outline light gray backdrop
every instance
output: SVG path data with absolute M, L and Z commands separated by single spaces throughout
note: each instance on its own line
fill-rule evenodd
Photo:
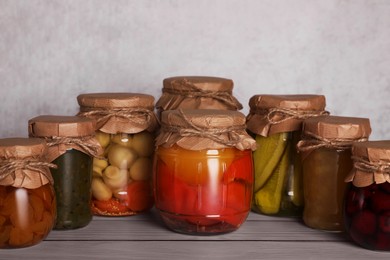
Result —
M 370 117 L 373 130 L 372 139 L 390 139 L 390 0 L 158 0 L 0 0 L 0 137 L 27 136 L 27 120 L 41 114 L 74 115 L 78 110 L 76 96 L 81 93 L 92 92 L 141 92 L 154 95 L 156 99 L 160 96 L 163 78 L 180 75 L 205 75 L 232 78 L 235 83 L 234 93 L 244 106 L 243 113 L 248 113 L 248 100 L 252 95 L 265 93 L 286 94 L 324 94 L 327 98 L 327 109 L 334 115 Z

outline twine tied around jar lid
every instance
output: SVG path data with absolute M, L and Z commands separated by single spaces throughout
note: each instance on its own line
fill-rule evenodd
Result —
M 264 109 L 259 109 L 260 113 L 258 114 L 265 114 L 266 116 L 267 121 L 272 125 L 277 124 L 279 124 L 292 119 L 297 119 L 302 120 L 313 117 L 331 114 L 327 111 L 317 111 L 313 110 L 309 111 L 303 110 L 296 110 L 284 108 L 273 108 L 268 110 Z

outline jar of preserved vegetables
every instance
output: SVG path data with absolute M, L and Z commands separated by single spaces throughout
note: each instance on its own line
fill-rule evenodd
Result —
M 0 139 L 0 248 L 21 248 L 35 245 L 45 239 L 55 224 L 56 212 L 56 205 L 55 194 L 53 186 L 53 180 L 50 173 L 49 167 L 55 167 L 55 165 L 48 163 L 45 159 L 47 148 L 45 141 L 37 138 L 7 138 L 5 139 Z
M 104 216 L 119 216 L 132 215 L 149 210 L 153 206 L 152 175 L 152 162 L 154 151 L 154 144 L 155 132 L 158 128 L 158 121 L 154 111 L 154 97 L 146 94 L 130 93 L 92 93 L 88 94 L 82 94 L 77 97 L 80 108 L 79 116 L 97 119 L 96 137 L 104 150 L 100 157 L 94 159 L 93 168 L 92 191 L 92 209 L 94 214 Z
M 60 116 L 48 115 L 44 116 L 39 116 L 29 120 L 29 136 L 46 139 L 48 147 L 47 160 L 57 165 L 57 169 L 51 169 L 57 201 L 57 217 L 54 229 L 74 229 L 86 226 L 92 220 L 91 203 L 92 158 L 102 153 L 102 149 L 95 137 L 95 121 L 91 119 L 74 116 Z
M 303 207 L 303 196 L 301 163 L 296 148 L 296 144 L 300 140 L 301 134 L 302 123 L 304 119 L 329 114 L 325 110 L 325 97 L 321 95 L 255 95 L 249 100 L 250 111 L 247 117 L 247 129 L 255 136 L 258 148 L 253 154 L 255 172 L 254 191 L 252 206 L 254 212 L 270 215 L 283 216 L 301 216 Z
M 379 250 L 390 251 L 390 141 L 370 141 L 353 144 L 352 149 L 352 157 L 354 165 L 353 169 L 345 180 L 348 182 L 347 192 L 345 197 L 344 210 L 345 229 L 352 241 L 365 248 L 372 250 Z
M 238 110 L 242 109 L 242 104 L 232 95 L 233 85 L 233 81 L 230 79 L 215 77 L 193 76 L 181 76 L 163 79 L 163 84 L 162 95 L 156 103 L 156 107 L 159 113 L 166 110 L 185 109 L 209 109 L 232 110 Z
M 253 179 L 252 156 L 252 149 L 256 148 L 255 141 L 245 132 L 245 117 L 242 113 L 235 111 L 211 110 L 172 110 L 162 112 L 161 131 L 156 140 L 157 148 L 155 158 L 154 185 L 156 203 L 155 206 L 165 223 L 171 230 L 182 233 L 210 235 L 234 231 L 244 222 L 250 210 Z
M 303 220 L 307 226 L 316 229 L 331 231 L 343 231 L 344 224 L 343 217 L 343 205 L 346 187 L 344 180 L 349 172 L 352 170 L 351 150 L 352 144 L 367 140 L 371 132 L 369 119 L 365 118 L 344 117 L 336 116 L 327 116 L 325 117 L 310 118 L 304 121 L 302 139 L 298 144 L 298 149 L 301 153 L 303 172 L 304 203 Z

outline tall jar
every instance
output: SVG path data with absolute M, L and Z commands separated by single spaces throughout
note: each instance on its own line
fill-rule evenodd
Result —
M 247 128 L 255 137 L 258 148 L 253 154 L 255 172 L 254 191 L 252 206 L 252 211 L 263 214 L 278 216 L 301 216 L 303 207 L 302 166 L 296 149 L 296 145 L 301 136 L 302 121 L 307 118 L 329 114 L 325 110 L 325 97 L 321 95 L 255 95 L 249 100 L 250 111 L 247 117 Z
M 345 178 L 352 169 L 351 150 L 352 144 L 367 140 L 371 132 L 369 119 L 365 118 L 344 117 L 338 116 L 329 116 L 325 117 L 310 118 L 304 121 L 302 139 L 298 144 L 298 149 L 301 153 L 303 172 L 304 203 L 303 220 L 306 225 L 311 228 L 329 231 L 344 231 L 343 210 L 343 205 L 346 188 Z
M 365 248 L 372 250 L 377 250 L 390 251 L 390 140 L 385 141 L 370 141 L 357 143 L 352 146 L 352 157 L 354 164 L 353 169 L 347 177 L 348 186 L 344 205 L 345 229 L 352 241 Z
M 55 194 L 53 186 L 53 180 L 50 173 L 49 167 L 56 167 L 52 164 L 48 163 L 45 159 L 47 148 L 45 141 L 37 138 L 7 138 L 5 139 L 0 139 L 0 248 L 19 248 L 32 246 L 39 243 L 44 240 L 52 229 L 55 223 L 56 213 L 56 205 Z
M 159 114 L 163 111 L 167 110 L 184 109 L 208 109 L 231 110 L 238 110 L 242 109 L 242 105 L 232 94 L 234 82 L 230 79 L 216 77 L 194 76 L 179 76 L 177 77 L 171 77 L 163 80 L 163 84 L 162 95 L 156 103 L 156 107 Z
M 91 119 L 74 116 L 61 116 L 47 115 L 33 118 L 29 120 L 29 136 L 46 139 L 48 147 L 47 160 L 57 165 L 57 169 L 51 169 L 57 201 L 57 217 L 54 229 L 60 230 L 81 228 L 89 224 L 92 218 L 91 203 L 92 158 L 102 153 L 102 149 L 95 137 L 95 121 Z
M 238 111 L 206 110 L 172 110 L 162 112 L 161 131 L 156 140 L 157 149 L 155 156 L 154 189 L 156 202 L 155 206 L 167 227 L 176 232 L 199 235 L 210 235 L 230 232 L 238 229 L 245 220 L 250 210 L 253 180 L 252 156 L 252 149 L 256 149 L 255 142 L 245 131 L 245 116 Z
M 77 99 L 80 106 L 79 116 L 91 118 L 97 120 L 96 137 L 104 150 L 100 157 L 94 159 L 93 166 L 92 191 L 92 209 L 94 214 L 104 216 L 121 216 L 132 215 L 147 211 L 153 206 L 152 175 L 152 162 L 154 151 L 154 144 L 155 132 L 158 128 L 158 121 L 154 111 L 154 97 L 150 95 L 134 93 L 91 93 L 78 95 Z

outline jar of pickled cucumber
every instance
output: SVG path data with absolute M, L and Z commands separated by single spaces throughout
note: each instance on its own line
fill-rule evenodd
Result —
M 353 168 L 346 180 L 348 183 L 344 206 L 345 229 L 351 240 L 363 247 L 372 250 L 377 250 L 390 251 L 390 140 L 385 141 L 370 141 L 353 144 L 352 149 Z
M 371 131 L 369 119 L 365 118 L 344 117 L 338 116 L 328 116 L 324 117 L 311 118 L 304 121 L 303 128 L 303 136 L 297 147 L 301 154 L 303 174 L 304 202 L 303 221 L 309 227 L 316 229 L 331 231 L 343 231 L 344 227 L 343 214 L 343 205 L 346 188 L 345 178 L 352 169 L 351 148 L 354 143 L 368 140 Z
M 252 150 L 256 148 L 255 141 L 245 132 L 245 117 L 242 113 L 235 111 L 211 110 L 172 110 L 162 112 L 161 131 L 156 140 L 156 146 L 154 180 L 155 206 L 167 227 L 180 233 L 210 235 L 230 232 L 238 229 L 245 220 L 250 210 L 253 180 Z
M 77 97 L 80 108 L 79 116 L 91 118 L 97 120 L 96 137 L 104 150 L 100 157 L 95 157 L 93 163 L 92 194 L 92 209 L 94 214 L 104 216 L 121 216 L 132 215 L 149 210 L 153 205 L 152 176 L 152 162 L 154 151 L 154 143 L 155 133 L 158 128 L 158 121 L 154 111 L 154 96 L 136 93 L 91 93 L 89 94 L 82 94 Z
M 45 141 L 37 138 L 6 138 L 0 140 L 0 248 L 19 248 L 32 246 L 44 240 L 52 229 L 55 223 L 56 213 L 56 205 L 55 194 L 53 186 L 53 180 L 50 173 L 49 167 L 55 167 L 55 165 L 48 163 L 45 157 L 47 151 L 47 147 Z
M 321 95 L 255 95 L 249 100 L 250 111 L 247 117 L 247 128 L 255 137 L 258 148 L 253 154 L 255 172 L 254 191 L 252 206 L 253 211 L 262 214 L 280 216 L 301 216 L 303 208 L 302 167 L 296 148 L 296 144 L 300 140 L 301 134 L 302 121 L 307 118 L 329 114 L 325 110 L 325 97 Z
M 167 110 L 184 109 L 209 109 L 232 110 L 239 110 L 243 108 L 241 104 L 233 95 L 232 93 L 234 82 L 230 79 L 215 77 L 193 76 L 180 76 L 163 79 L 163 84 L 162 95 L 156 103 L 156 107 L 159 114 L 163 111 Z
M 57 201 L 57 217 L 54 229 L 74 229 L 84 227 L 92 220 L 91 203 L 92 158 L 102 153 L 102 149 L 95 136 L 95 120 L 91 119 L 74 116 L 57 116 L 49 115 L 45 116 L 39 116 L 29 120 L 29 136 L 46 139 L 48 147 L 47 160 L 57 165 L 57 169 L 51 169 Z

